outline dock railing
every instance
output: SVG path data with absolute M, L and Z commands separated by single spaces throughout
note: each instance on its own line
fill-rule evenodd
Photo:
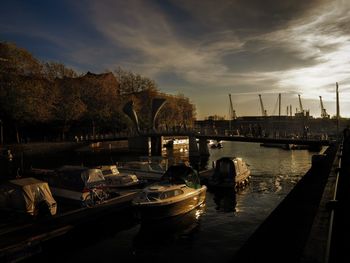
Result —
M 330 218 L 328 227 L 328 231 L 326 247 L 324 262 L 329 263 L 330 261 L 331 250 L 332 244 L 332 238 L 333 234 L 334 224 L 335 211 L 338 200 L 337 199 L 338 188 L 340 173 L 342 158 L 342 145 L 341 143 L 338 156 L 339 158 L 338 166 L 336 170 L 336 178 L 334 187 L 333 198 L 329 200 L 328 204 L 331 210 L 330 213 Z

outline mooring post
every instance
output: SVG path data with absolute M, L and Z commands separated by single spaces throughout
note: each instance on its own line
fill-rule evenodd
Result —
M 137 136 L 133 137 L 129 137 L 128 140 L 128 148 L 130 152 L 132 152 L 141 153 L 145 155 L 149 155 L 149 147 L 150 149 L 149 141 L 149 137 L 147 136 Z
M 151 137 L 151 155 L 154 156 L 161 156 L 162 152 L 162 139 L 160 135 L 156 135 Z
M 209 156 L 210 154 L 209 155 L 209 150 L 207 140 L 206 138 L 200 138 L 199 141 L 199 154 L 202 156 Z
M 189 136 L 189 156 L 199 156 L 199 151 L 197 143 L 196 138 L 195 136 Z

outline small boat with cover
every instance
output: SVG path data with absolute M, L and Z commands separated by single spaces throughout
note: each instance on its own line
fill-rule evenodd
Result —
M 241 157 L 222 157 L 216 161 L 214 171 L 212 175 L 208 181 L 208 186 L 212 188 L 216 187 L 223 188 L 233 188 L 238 189 L 243 187 L 248 183 L 250 178 L 251 172 L 246 163 Z

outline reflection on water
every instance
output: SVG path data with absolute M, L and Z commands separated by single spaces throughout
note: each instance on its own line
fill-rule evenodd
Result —
M 169 152 L 163 156 L 175 161 L 188 160 L 196 168 L 209 168 L 213 162 L 222 157 L 242 157 L 249 165 L 251 172 L 251 178 L 247 187 L 234 193 L 222 191 L 214 192 L 207 191 L 205 209 L 198 214 L 196 210 L 182 216 L 161 222 L 126 225 L 121 231 L 113 222 L 105 226 L 113 229 L 119 229 L 112 235 L 102 236 L 83 248 L 75 248 L 73 254 L 69 257 L 69 261 L 100 262 L 138 262 L 148 259 L 153 262 L 180 262 L 184 260 L 198 262 L 202 261 L 231 262 L 234 254 L 278 204 L 279 204 L 311 166 L 311 160 L 312 154 L 306 150 L 294 150 L 288 151 L 276 148 L 268 148 L 262 147 L 257 143 L 229 142 L 223 141 L 223 148 L 209 149 L 210 156 L 202 158 L 198 157 L 189 157 L 187 152 Z M 59 156 L 48 160 L 48 156 L 43 156 L 42 160 L 35 160 L 35 167 L 72 163 L 96 164 L 109 164 L 117 161 L 138 160 L 140 156 L 120 154 L 111 156 L 99 157 L 73 156 Z
M 195 234 L 199 230 L 200 224 L 200 216 L 204 213 L 205 209 L 205 205 L 204 205 L 187 213 L 173 217 L 163 219 L 148 221 L 142 221 L 140 225 L 139 233 L 135 236 L 133 244 L 136 250 L 153 248 L 156 246 L 163 246 L 166 244 L 176 243 L 178 240 L 187 239 Z
M 231 212 L 235 212 L 236 210 L 236 203 L 237 205 L 236 196 L 236 192 L 234 188 L 230 188 L 232 189 L 218 189 L 213 192 L 214 193 L 214 197 L 213 199 L 216 205 L 216 210 L 221 211 L 226 213 Z

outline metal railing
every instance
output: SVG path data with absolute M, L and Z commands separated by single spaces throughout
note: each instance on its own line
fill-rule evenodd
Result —
M 342 158 L 342 143 L 340 146 L 340 151 L 338 155 L 339 159 L 338 166 L 336 170 L 336 179 L 334 189 L 333 198 L 328 202 L 331 206 L 330 219 L 329 223 L 327 239 L 325 255 L 324 261 L 325 263 L 329 263 L 330 261 L 330 257 L 332 242 L 333 230 L 334 224 L 334 220 L 336 205 L 338 201 L 337 199 L 338 185 L 339 181 L 340 173 Z

